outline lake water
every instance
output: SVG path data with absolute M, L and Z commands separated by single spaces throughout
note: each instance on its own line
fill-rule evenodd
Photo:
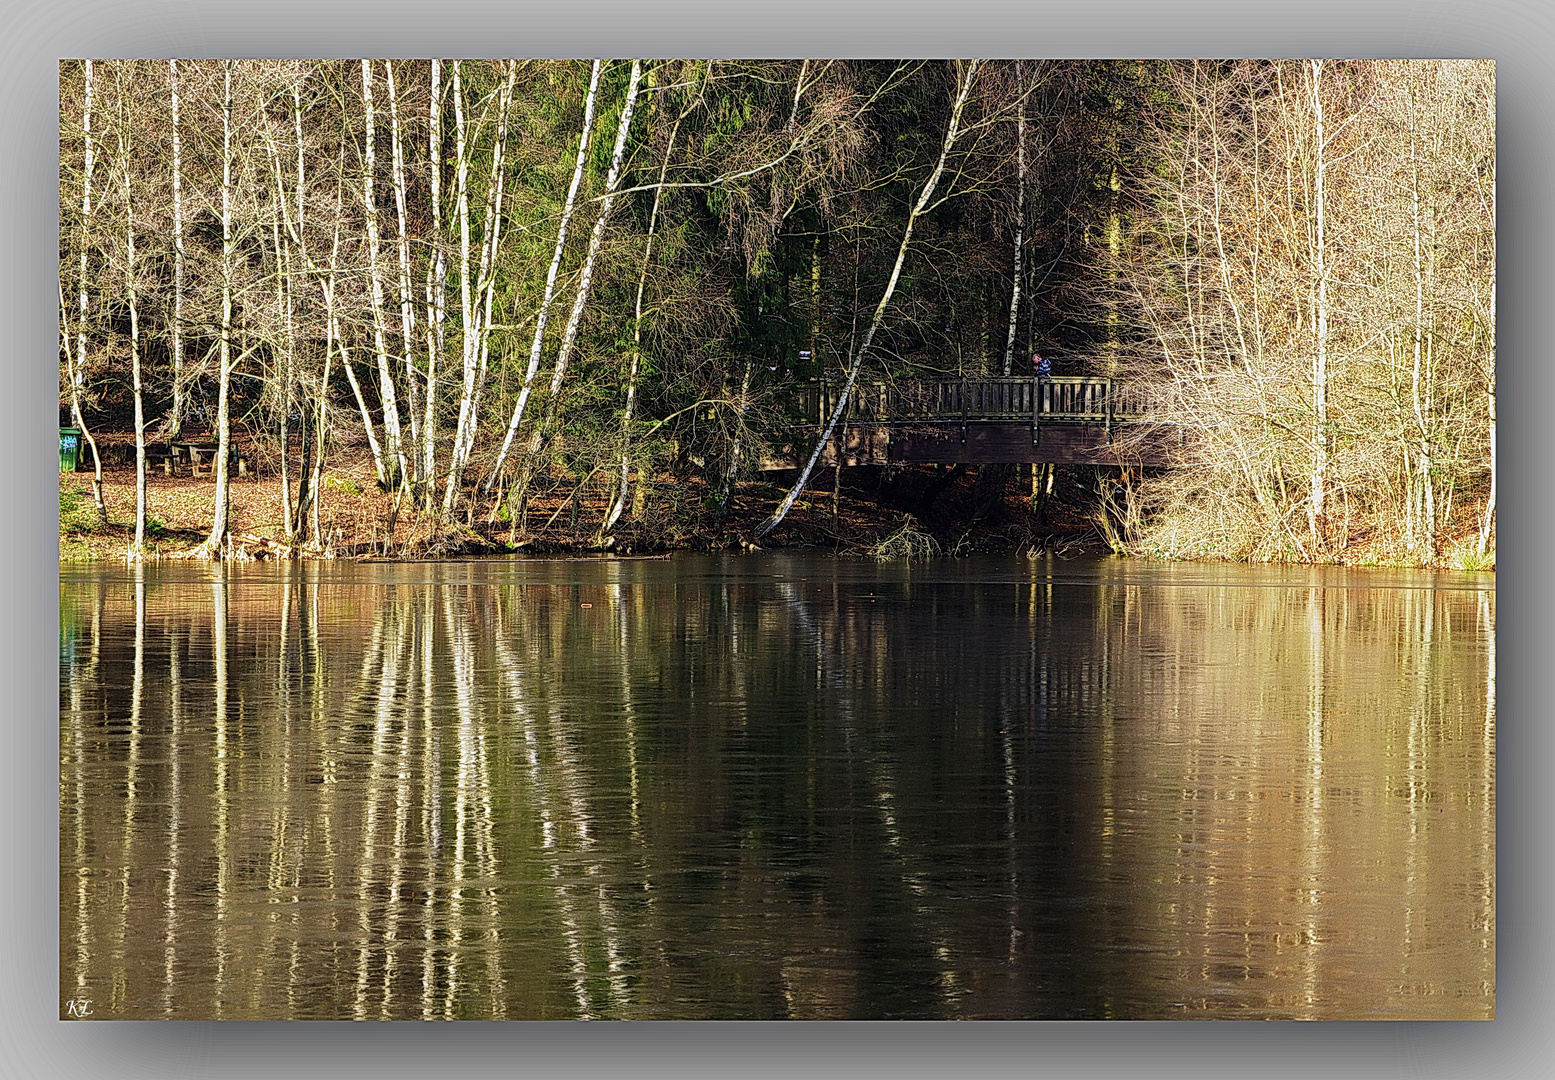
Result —
M 60 1015 L 98 1018 L 1491 1018 L 1495 999 L 1495 597 L 1493 575 L 1010 558 L 877 562 L 804 553 L 638 559 L 62 567 L 60 604 Z

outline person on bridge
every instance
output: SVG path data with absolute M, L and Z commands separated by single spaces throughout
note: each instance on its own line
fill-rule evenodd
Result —
M 1046 379 L 1051 377 L 1051 365 L 1049 361 L 1038 354 L 1034 352 L 1032 355 L 1032 360 L 1034 375 L 1040 379 Z

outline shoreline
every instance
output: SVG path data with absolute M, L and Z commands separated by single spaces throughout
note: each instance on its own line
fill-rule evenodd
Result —
M 510 555 L 661 555 L 679 551 L 740 551 L 803 548 L 877 557 L 1047 551 L 1063 554 L 1117 554 L 1149 561 L 1179 561 L 1146 552 L 1119 551 L 1108 544 L 1091 510 L 1053 497 L 1035 512 L 1016 483 L 1008 484 L 1002 499 L 979 504 L 972 476 L 961 476 L 923 513 L 908 490 L 855 484 L 855 470 L 845 472 L 841 492 L 834 497 L 828 472 L 798 500 L 781 526 L 758 546 L 748 539 L 787 489 L 768 479 L 750 479 L 737 484 L 727 509 L 711 509 L 711 491 L 698 477 L 652 476 L 641 516 L 625 515 L 602 544 L 597 534 L 604 507 L 603 493 L 580 491 L 576 478 L 553 474 L 535 485 L 530 498 L 530 529 L 521 532 L 516 522 L 484 519 L 449 526 L 413 510 L 401 510 L 392 536 L 385 531 L 393 497 L 379 489 L 370 461 L 330 463 L 323 475 L 318 508 L 326 547 L 287 547 L 280 477 L 262 459 L 252 475 L 230 480 L 228 559 L 250 561 L 277 558 L 415 561 Z M 126 464 L 122 437 L 98 435 L 104 453 L 103 490 L 110 524 L 97 527 L 91 497 L 93 472 L 60 473 L 60 565 L 88 561 L 126 561 L 133 536 L 135 473 L 131 443 Z M 172 476 L 153 469 L 147 473 L 148 504 L 147 560 L 192 558 L 208 535 L 216 487 L 212 476 Z M 1468 537 L 1445 537 L 1438 560 L 1423 564 L 1362 535 L 1325 560 L 1193 560 L 1202 561 L 1495 572 L 1494 552 L 1479 566 L 1462 556 Z

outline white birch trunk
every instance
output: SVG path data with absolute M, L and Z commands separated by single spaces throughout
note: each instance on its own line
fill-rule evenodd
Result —
M 126 129 L 128 123 L 124 66 L 134 61 L 119 61 L 119 109 L 117 135 L 125 215 L 125 244 L 124 285 L 129 317 L 133 404 L 136 456 L 136 498 L 134 539 L 128 553 L 130 559 L 139 559 L 144 551 L 147 506 L 146 447 L 142 364 L 138 318 L 138 298 L 134 206 L 131 178 L 130 150 Z
M 1434 494 L 1431 476 L 1430 427 L 1426 418 L 1429 406 L 1422 383 L 1422 371 L 1425 327 L 1424 303 L 1425 283 L 1418 149 L 1415 138 L 1413 109 L 1411 112 L 1411 194 L 1415 317 L 1412 335 L 1411 399 L 1418 440 L 1416 470 L 1422 498 L 1422 512 L 1419 519 L 1419 539 L 1423 542 L 1425 558 L 1430 559 L 1435 556 L 1435 515 Z
M 464 378 L 442 511 L 445 518 L 451 515 L 460 480 L 457 459 L 467 426 L 471 421 L 471 408 L 476 360 L 476 344 L 474 332 L 475 311 L 471 293 L 470 268 L 470 223 L 469 218 L 467 136 L 459 61 L 454 62 L 452 76 L 452 91 L 455 112 L 456 172 L 455 176 L 456 204 L 460 234 L 459 263 L 461 316 L 461 355 Z
M 469 421 L 456 445 L 450 468 L 450 476 L 461 481 L 473 448 L 478 426 L 479 408 L 486 381 L 491 327 L 491 313 L 495 288 L 495 258 L 501 235 L 502 201 L 505 181 L 504 164 L 508 133 L 509 112 L 517 73 L 517 62 L 509 60 L 506 80 L 499 95 L 497 134 L 492 156 L 491 172 L 488 181 L 483 234 L 475 291 L 480 298 L 476 328 L 477 360 L 474 380 L 470 395 Z
M 383 283 L 378 257 L 380 234 L 374 190 L 375 150 L 375 113 L 372 94 L 371 62 L 363 59 L 361 66 L 366 129 L 363 198 L 367 235 L 370 304 L 373 323 L 373 336 L 379 379 L 387 457 L 393 460 L 396 467 L 395 484 L 407 483 L 407 463 L 402 443 L 396 391 L 388 356 Z
M 95 148 L 91 132 L 91 122 L 94 81 L 93 60 L 87 59 L 84 63 L 85 96 L 83 110 L 84 162 L 80 241 L 77 338 L 75 360 L 67 374 L 70 385 L 73 418 L 92 454 L 94 470 L 93 495 L 99 523 L 107 525 L 107 516 L 103 488 L 101 461 L 96 442 L 85 421 L 80 398 L 84 389 L 87 354 L 87 322 L 89 310 L 88 279 L 88 251 L 92 210 L 92 182 L 95 160 Z
M 413 361 L 414 345 L 414 309 L 411 280 L 411 261 L 407 217 L 407 188 L 401 124 L 398 107 L 398 95 L 391 61 L 384 60 L 390 120 L 392 179 L 397 216 L 397 249 L 399 269 L 399 298 L 408 412 L 411 425 L 411 445 L 419 448 L 421 426 L 417 384 L 418 375 Z M 413 453 L 410 460 L 415 464 L 415 457 Z
M 283 534 L 289 539 L 294 535 L 292 494 L 289 453 L 291 407 L 294 399 L 296 338 L 291 290 L 290 258 L 282 232 L 282 219 L 286 216 L 284 183 L 278 153 L 272 149 L 272 163 L 276 186 L 277 211 L 272 218 L 272 240 L 276 269 L 276 313 L 282 328 L 282 378 L 279 427 L 280 473 L 282 494 Z
M 564 330 L 550 386 L 547 410 L 548 418 L 554 419 L 557 400 L 575 344 L 583 313 L 590 297 L 595 263 L 616 198 L 627 139 L 641 78 L 641 61 L 634 60 L 599 212 L 592 230 L 573 306 Z
M 441 144 L 442 140 L 441 75 L 440 60 L 431 60 L 431 81 L 428 126 L 428 159 L 430 167 L 433 250 L 429 259 L 425 286 L 427 366 L 422 445 L 423 511 L 432 513 L 435 497 L 435 447 L 437 432 L 437 369 L 444 345 L 445 309 L 445 280 L 446 267 L 441 214 L 442 180 Z
M 301 87 L 307 73 L 300 71 L 292 86 L 292 117 L 297 152 L 295 197 L 296 238 L 293 243 L 302 266 L 309 265 L 305 239 L 305 146 L 302 127 Z M 317 478 L 309 474 L 309 440 L 305 409 L 300 409 L 300 426 L 302 437 L 299 460 L 298 487 L 295 516 L 288 512 L 287 542 L 294 545 L 303 533 L 310 501 L 317 499 Z M 322 461 L 324 412 L 327 395 L 329 358 L 328 353 L 330 332 L 326 330 L 326 349 L 325 372 L 319 384 L 319 399 L 312 434 Z M 283 442 L 283 463 L 286 459 L 286 448 Z M 283 493 L 289 501 L 290 493 Z
M 1017 174 L 1018 178 L 1016 222 L 1012 277 L 1012 290 L 1002 371 L 1005 378 L 1011 375 L 1021 291 L 1026 173 L 1025 140 L 1025 108 L 1023 98 L 1017 112 Z M 1024 95 L 1023 63 L 1017 60 L 1017 91 Z
M 173 381 L 171 422 L 168 426 L 169 438 L 179 438 L 185 409 L 185 387 L 183 383 L 184 355 L 184 332 L 183 319 L 185 260 L 182 197 L 182 184 L 180 95 L 177 64 L 177 59 L 169 60 L 172 119 L 172 177 L 174 269 L 173 312 L 171 335 L 171 357 Z
M 1497 494 L 1497 402 L 1495 368 L 1496 350 L 1494 342 L 1496 307 L 1496 282 L 1492 280 L 1490 288 L 1490 301 L 1489 308 L 1492 343 L 1489 359 L 1489 369 L 1490 377 L 1487 383 L 1488 431 L 1488 445 L 1491 483 L 1477 543 L 1477 552 L 1481 557 L 1489 551 L 1493 542 Z
M 863 361 L 881 324 L 904 265 L 917 220 L 926 210 L 944 171 L 946 162 L 958 136 L 961 116 L 980 61 L 972 60 L 968 65 L 961 82 L 938 160 L 909 216 L 890 277 L 851 365 L 845 383 L 830 417 L 797 481 L 771 516 L 755 530 L 755 539 L 762 539 L 779 524 L 804 489 L 844 410 Z
M 1329 452 L 1327 424 L 1328 356 L 1328 273 L 1326 255 L 1326 156 L 1324 118 L 1320 80 L 1323 60 L 1310 60 L 1313 117 L 1315 123 L 1314 166 L 1315 237 L 1313 251 L 1317 291 L 1315 318 L 1316 349 L 1312 369 L 1313 411 L 1313 461 L 1310 479 L 1309 526 L 1313 545 L 1321 550 L 1325 535 L 1327 469 Z
M 536 320 L 536 326 L 532 339 L 528 367 L 503 441 L 485 489 L 488 494 L 506 459 L 519 426 L 539 368 L 550 306 L 554 297 L 556 279 L 563 256 L 573 209 L 584 171 L 603 62 L 594 60 L 590 83 L 585 102 L 583 123 L 573 175 L 564 204 L 558 231 L 558 236 Z
M 232 224 L 233 164 L 233 97 L 232 82 L 233 60 L 225 60 L 224 65 L 223 100 L 222 261 L 222 315 L 219 350 L 220 365 L 217 424 L 218 448 L 214 464 L 216 489 L 211 533 L 202 548 L 207 558 L 219 558 L 228 530 L 230 423 L 231 346 L 233 303 L 233 260 L 234 244 Z
M 663 187 L 680 126 L 688 112 L 682 112 L 671 129 L 654 194 L 634 304 L 633 349 L 629 365 L 623 412 L 621 446 L 616 496 L 608 512 L 600 534 L 602 540 L 624 512 L 629 490 L 630 434 L 635 408 L 638 378 L 641 366 L 643 303 L 648 272 L 650 268 Z

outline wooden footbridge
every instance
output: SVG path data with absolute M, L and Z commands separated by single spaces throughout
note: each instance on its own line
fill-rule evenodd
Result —
M 1128 384 L 1106 377 L 1082 377 L 934 379 L 856 384 L 821 461 L 826 465 L 941 463 L 1044 463 L 1105 465 L 1126 468 L 1171 464 L 1184 439 L 1179 427 L 1143 421 L 1143 402 Z M 773 463 L 777 468 L 804 463 L 835 408 L 840 386 L 812 382 L 804 395 L 804 411 L 812 422 L 794 430 L 793 439 Z

